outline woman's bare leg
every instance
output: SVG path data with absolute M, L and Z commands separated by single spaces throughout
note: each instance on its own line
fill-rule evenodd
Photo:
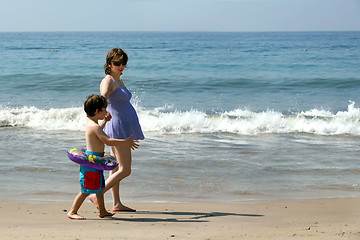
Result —
M 105 192 L 110 188 L 112 193 L 113 199 L 113 211 L 135 211 L 135 210 L 125 206 L 121 203 L 119 189 L 120 181 L 125 178 L 131 174 L 131 165 L 132 161 L 131 152 L 131 148 L 127 146 L 113 146 L 111 149 L 112 155 L 115 156 L 119 163 L 119 166 L 110 172 L 110 178 L 106 181 L 105 186 Z
M 130 175 L 131 171 L 131 151 L 130 147 L 112 146 L 111 149 L 111 155 L 115 157 L 119 163 L 118 167 L 110 171 L 110 175 L 108 179 L 107 179 L 105 183 L 105 187 L 103 188 L 101 193 L 103 194 L 111 188 L 113 199 L 113 211 L 137 211 L 125 206 L 121 202 L 119 192 L 120 181 Z M 88 197 L 95 205 L 98 209 L 100 204 L 98 204 L 96 196 L 93 194 Z

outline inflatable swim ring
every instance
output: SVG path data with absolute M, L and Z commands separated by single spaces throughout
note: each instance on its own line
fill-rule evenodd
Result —
M 73 148 L 66 152 L 67 153 L 70 160 L 78 164 L 93 168 L 100 170 L 111 170 L 117 167 L 118 165 L 117 159 L 110 155 L 105 155 L 104 157 L 100 157 L 95 155 L 90 155 L 85 152 L 85 149 L 81 148 Z

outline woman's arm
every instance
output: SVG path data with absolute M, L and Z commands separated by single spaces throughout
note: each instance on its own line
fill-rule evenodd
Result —
M 116 87 L 116 86 L 112 80 L 111 77 L 107 76 L 101 81 L 100 86 L 100 94 L 106 98 L 106 99 L 115 91 Z M 111 116 L 110 113 L 108 113 L 105 118 L 105 120 L 99 121 L 99 124 L 103 129 L 106 123 L 106 122 L 111 120 Z
M 100 94 L 106 98 L 106 99 L 115 91 L 116 87 L 115 83 L 113 81 L 110 76 L 106 76 L 101 82 L 100 85 Z

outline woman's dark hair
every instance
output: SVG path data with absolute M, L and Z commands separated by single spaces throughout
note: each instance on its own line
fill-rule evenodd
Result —
M 124 64 L 125 65 L 127 64 L 128 58 L 127 54 L 120 48 L 115 48 L 111 50 L 110 50 L 107 55 L 106 59 L 106 63 L 104 65 L 105 74 L 107 74 L 107 75 L 111 73 L 111 65 L 115 58 L 120 56 L 121 57 L 120 59 Z
M 104 96 L 92 94 L 87 97 L 84 103 L 84 111 L 86 112 L 87 116 L 91 116 L 90 117 L 94 116 L 97 109 L 101 112 L 102 108 L 106 108 L 107 106 L 107 101 L 105 97 Z

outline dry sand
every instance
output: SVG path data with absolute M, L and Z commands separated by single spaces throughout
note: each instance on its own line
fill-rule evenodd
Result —
M 116 213 L 113 218 L 99 219 L 94 206 L 89 202 L 85 202 L 78 213 L 85 216 L 88 220 L 71 220 L 67 218 L 66 211 L 70 209 L 71 204 L 29 204 L 0 202 L 0 239 L 8 240 L 19 239 L 64 239 L 68 240 L 115 239 L 143 239 L 152 240 L 171 239 L 175 240 L 184 239 L 211 240 L 258 239 L 274 239 L 278 240 L 287 239 L 322 239 L 326 240 L 339 239 L 360 239 L 360 199 L 344 199 L 340 200 L 316 200 L 301 202 L 286 202 L 251 204 L 195 203 L 165 203 L 129 204 L 139 210 L 135 213 Z M 106 203 L 108 208 L 112 204 Z

